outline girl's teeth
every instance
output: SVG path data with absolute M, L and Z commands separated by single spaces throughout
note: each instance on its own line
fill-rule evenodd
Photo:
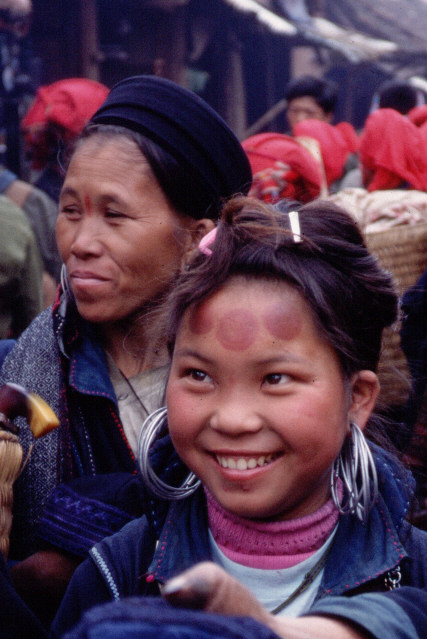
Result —
M 270 454 L 266 456 L 263 455 L 256 458 L 255 457 L 246 459 L 244 458 L 237 458 L 229 457 L 217 456 L 217 460 L 220 465 L 224 468 L 242 470 L 253 469 L 267 464 L 272 461 L 274 455 Z

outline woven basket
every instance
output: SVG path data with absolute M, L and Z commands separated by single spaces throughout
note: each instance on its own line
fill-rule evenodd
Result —
M 375 233 L 365 233 L 366 242 L 371 252 L 377 256 L 382 267 L 391 273 L 400 296 L 414 284 L 427 267 L 427 223 L 420 223 L 412 226 L 406 225 L 397 226 L 387 230 Z M 400 346 L 400 321 L 384 331 L 382 351 L 379 364 L 378 371 L 381 387 L 379 402 L 387 406 L 402 406 L 406 401 L 410 392 L 411 380 L 405 356 Z
M 7 560 L 9 549 L 9 538 L 12 522 L 13 490 L 13 485 L 21 470 L 23 455 L 22 448 L 16 435 L 4 430 L 0 430 L 0 551 Z

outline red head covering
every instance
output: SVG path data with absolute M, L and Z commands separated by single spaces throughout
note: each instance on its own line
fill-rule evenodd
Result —
M 380 190 L 396 188 L 406 181 L 410 187 L 423 191 L 427 190 L 427 160 L 420 130 L 410 121 L 394 109 L 378 109 L 367 118 L 360 142 L 360 158 L 365 176 L 372 174 L 372 178 L 367 185 L 368 191 Z
M 48 129 L 53 125 L 59 128 L 61 138 L 66 142 L 78 136 L 87 122 L 103 102 L 109 93 L 109 89 L 101 83 L 85 78 L 72 78 L 60 80 L 50 85 L 39 87 L 34 100 L 28 111 L 22 120 L 21 125 L 28 149 L 33 152 L 38 168 L 43 167 L 43 161 L 49 153 L 49 144 Z
M 407 116 L 409 120 L 417 126 L 420 127 L 427 122 L 427 105 L 420 105 L 410 110 Z
M 308 119 L 297 123 L 293 129 L 293 135 L 297 138 L 312 138 L 318 141 L 320 148 L 324 166 L 327 184 L 330 185 L 337 180 L 342 177 L 346 161 L 350 152 L 352 151 L 356 143 L 354 139 L 347 140 L 347 137 L 342 133 L 340 129 L 324 121 L 312 119 Z M 349 133 L 347 129 L 346 134 Z
M 321 174 L 319 165 L 309 151 L 291 137 L 283 134 L 273 133 L 262 133 L 250 137 L 243 141 L 242 145 L 248 156 L 253 175 L 253 181 L 250 195 L 254 196 L 269 202 L 275 202 L 283 198 L 292 199 L 304 202 L 310 201 L 319 195 L 321 180 Z

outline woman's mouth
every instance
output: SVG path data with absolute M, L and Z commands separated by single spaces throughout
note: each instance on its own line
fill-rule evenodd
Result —
M 239 470 L 241 471 L 250 470 L 267 465 L 277 458 L 280 454 L 265 454 L 267 455 L 251 456 L 235 456 L 215 455 L 217 461 L 221 467 L 232 470 Z

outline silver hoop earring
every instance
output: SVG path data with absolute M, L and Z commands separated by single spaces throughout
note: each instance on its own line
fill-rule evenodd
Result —
M 74 296 L 68 280 L 66 266 L 65 264 L 62 264 L 60 275 L 60 281 L 61 287 L 63 291 L 66 296 L 70 301 L 74 299 Z
M 153 494 L 163 499 L 170 500 L 178 500 L 186 498 L 195 492 L 202 482 L 191 472 L 180 486 L 176 487 L 171 486 L 162 481 L 155 473 L 150 463 L 149 458 L 150 448 L 157 437 L 167 426 L 167 408 L 161 407 L 149 415 L 142 425 L 141 431 L 138 440 L 138 458 L 143 479 L 146 486 Z
M 341 514 L 355 514 L 362 524 L 366 522 L 369 512 L 375 503 L 378 492 L 378 479 L 374 460 L 366 440 L 360 428 L 354 423 L 350 423 L 350 436 L 346 440 L 340 453 L 333 465 L 331 472 L 331 490 L 333 501 Z M 344 498 L 341 504 L 338 493 L 338 479 L 343 481 L 344 491 Z

